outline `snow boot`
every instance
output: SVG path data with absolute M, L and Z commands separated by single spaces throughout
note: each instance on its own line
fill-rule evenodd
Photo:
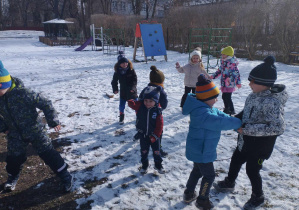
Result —
M 232 182 L 228 180 L 228 177 L 224 177 L 226 178 L 222 181 L 220 181 L 218 182 L 213 184 L 214 187 L 217 191 L 222 192 L 230 192 L 234 191 L 235 183 L 236 182 Z
M 264 203 L 264 196 L 263 194 L 259 196 L 257 196 L 254 194 L 252 194 L 250 199 L 247 201 L 243 207 L 244 210 L 252 210 Z
M 63 191 L 68 192 L 71 190 L 73 183 L 73 178 L 69 172 L 66 170 L 68 169 L 64 169 L 64 170 L 58 173 L 57 175 L 61 180 L 61 184 Z
M 197 208 L 204 210 L 208 210 L 213 208 L 214 207 L 213 203 L 208 199 L 210 198 L 206 199 L 203 199 L 197 198 L 195 205 Z
M 119 124 L 122 124 L 120 125 L 124 124 L 124 114 L 122 112 L 119 117 Z
M 141 169 L 140 170 L 141 175 L 142 174 L 146 174 L 148 171 L 149 163 L 148 162 L 144 162 L 142 165 Z
M 154 169 L 158 171 L 160 174 L 164 174 L 166 172 L 161 163 L 160 162 L 156 162 L 155 165 Z
M 191 192 L 186 189 L 184 192 L 183 199 L 185 203 L 189 203 L 195 200 L 196 200 L 197 196 L 197 195 L 195 191 Z
M 19 174 L 14 176 L 10 174 L 8 174 L 8 178 L 4 186 L 4 190 L 8 191 L 12 191 L 16 189 L 15 188 L 19 178 Z

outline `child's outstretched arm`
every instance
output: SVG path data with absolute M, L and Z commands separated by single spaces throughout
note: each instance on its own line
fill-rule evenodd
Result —
M 184 67 L 181 67 L 179 63 L 180 62 L 176 62 L 176 70 L 180 73 L 184 73 Z
M 53 128 L 59 125 L 60 125 L 58 118 L 57 113 L 55 109 L 52 104 L 51 100 L 48 99 L 44 97 L 39 93 L 35 93 L 35 92 L 30 90 L 26 90 L 27 92 L 26 96 L 27 95 L 35 107 L 43 111 L 44 114 L 47 122 L 50 128 Z
M 203 116 L 198 115 L 198 120 L 196 118 L 193 120 L 202 122 L 203 123 L 199 123 L 199 127 L 209 130 L 217 131 L 226 130 L 238 129 L 241 127 L 242 123 L 240 119 L 226 115 L 227 114 L 223 115 L 208 114 L 203 120 L 202 117 Z
M 128 106 L 133 109 L 133 110 L 138 111 L 140 107 L 142 102 L 140 101 L 136 101 L 133 99 L 131 99 L 126 102 L 128 102 Z
M 215 79 L 219 77 L 221 74 L 221 68 L 220 66 L 216 72 L 213 72 L 215 73 L 210 76 L 211 79 Z

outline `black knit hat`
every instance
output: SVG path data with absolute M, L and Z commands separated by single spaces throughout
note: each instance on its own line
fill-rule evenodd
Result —
M 165 77 L 162 71 L 159 70 L 155 67 L 157 66 L 151 66 L 150 69 L 151 69 L 150 76 L 150 82 L 153 83 L 157 83 L 162 84 L 164 82 L 165 78 Z
M 119 54 L 117 58 L 118 62 L 121 58 L 125 57 L 124 51 L 120 51 L 118 52 Z
M 264 63 L 261 64 L 252 69 L 247 80 L 252 81 L 256 84 L 262 85 L 266 86 L 271 87 L 273 86 L 277 78 L 277 75 L 276 66 L 274 65 L 275 59 L 276 58 L 272 56 L 268 56 L 264 59 Z
M 128 59 L 124 57 L 123 57 L 118 60 L 118 64 L 125 63 L 129 63 Z

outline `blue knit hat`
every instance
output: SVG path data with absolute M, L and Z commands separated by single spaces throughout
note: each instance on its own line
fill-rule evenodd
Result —
M 4 67 L 2 62 L 0 59 L 0 89 L 3 89 L 10 88 L 12 83 L 10 74 L 9 73 Z
M 146 88 L 144 92 L 144 96 L 142 100 L 146 99 L 150 99 L 154 101 L 155 101 L 156 105 L 157 104 L 159 103 L 160 93 L 160 91 L 163 89 L 159 86 L 155 87 L 153 86 L 150 86 L 146 87 Z

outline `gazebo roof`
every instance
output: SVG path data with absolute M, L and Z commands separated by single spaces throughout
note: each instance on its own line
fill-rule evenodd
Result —
M 61 19 L 55 18 L 57 19 L 48 20 L 50 21 L 43 22 L 43 24 L 72 24 L 75 22 L 72 22 Z

